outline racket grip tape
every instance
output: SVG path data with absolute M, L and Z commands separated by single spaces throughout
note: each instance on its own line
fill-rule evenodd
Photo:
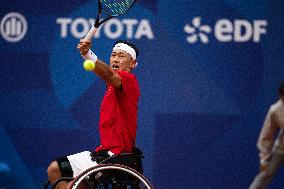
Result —
M 89 31 L 87 35 L 85 36 L 84 40 L 86 40 L 91 41 L 95 34 L 98 28 L 97 29 L 94 25 Z

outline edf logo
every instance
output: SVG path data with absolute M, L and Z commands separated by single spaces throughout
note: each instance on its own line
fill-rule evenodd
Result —
M 18 42 L 23 39 L 27 32 L 27 28 L 28 28 L 27 22 L 24 16 L 19 13 L 13 12 L 6 14 L 1 21 L 0 26 L 0 31 L 2 36 L 6 41 L 11 42 L 13 43 Z
M 267 20 L 254 20 L 252 23 L 247 20 L 241 19 L 237 19 L 233 21 L 226 19 L 221 19 L 216 22 L 213 28 L 208 25 L 201 24 L 201 17 L 194 17 L 191 24 L 186 24 L 184 27 L 184 31 L 188 34 L 187 38 L 187 42 L 191 44 L 195 43 L 200 40 L 202 43 L 206 44 L 210 42 L 208 35 L 213 31 L 216 39 L 221 42 L 245 42 L 252 41 L 256 43 L 260 42 L 261 35 L 266 34 Z

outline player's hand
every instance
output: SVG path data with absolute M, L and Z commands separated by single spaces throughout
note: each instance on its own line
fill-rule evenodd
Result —
M 77 49 L 79 49 L 81 55 L 83 55 L 83 56 L 87 54 L 91 46 L 91 41 L 87 40 L 81 39 L 78 45 L 77 44 Z

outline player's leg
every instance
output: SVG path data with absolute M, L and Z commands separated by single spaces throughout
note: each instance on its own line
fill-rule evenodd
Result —
M 52 162 L 49 166 L 47 170 L 48 177 L 51 184 L 54 185 L 57 180 L 62 177 L 56 161 Z M 68 184 L 66 182 L 62 182 L 58 184 L 56 188 L 57 189 L 66 188 L 64 187 Z
M 257 176 L 255 178 L 252 184 L 250 185 L 249 189 L 265 189 L 267 186 L 271 181 L 273 177 L 277 172 L 280 167 L 284 164 L 284 154 L 275 152 L 272 152 L 270 162 L 269 160 L 269 165 L 267 170 L 259 172 Z
M 63 158 L 58 158 L 57 160 L 52 162 L 49 166 L 47 170 L 48 177 L 50 182 L 52 185 L 59 179 L 64 176 L 67 177 L 72 177 L 72 170 L 70 165 L 66 157 L 61 157 Z M 69 182 L 63 181 L 61 182 L 60 182 L 56 185 L 56 189 L 62 189 L 66 187 L 68 183 Z
M 79 153 L 67 156 L 60 157 L 50 164 L 47 171 L 50 183 L 53 184 L 59 179 L 62 177 L 71 177 L 69 178 L 75 177 L 81 173 L 83 171 L 91 167 L 98 165 L 97 161 L 101 161 L 110 156 L 107 151 L 103 151 L 98 153 L 92 153 L 88 151 L 84 151 Z M 67 187 L 68 183 L 68 182 L 64 181 L 60 181 L 56 186 L 56 189 L 62 189 Z M 80 183 L 80 187 L 84 188 L 83 185 L 83 181 L 81 185 Z

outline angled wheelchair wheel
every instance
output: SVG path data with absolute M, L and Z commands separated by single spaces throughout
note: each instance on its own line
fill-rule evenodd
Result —
M 91 189 L 154 189 L 150 182 L 141 174 L 133 169 L 126 166 L 121 165 L 117 164 L 101 164 L 90 168 L 84 171 L 74 179 L 71 189 L 78 189 L 82 188 Z

